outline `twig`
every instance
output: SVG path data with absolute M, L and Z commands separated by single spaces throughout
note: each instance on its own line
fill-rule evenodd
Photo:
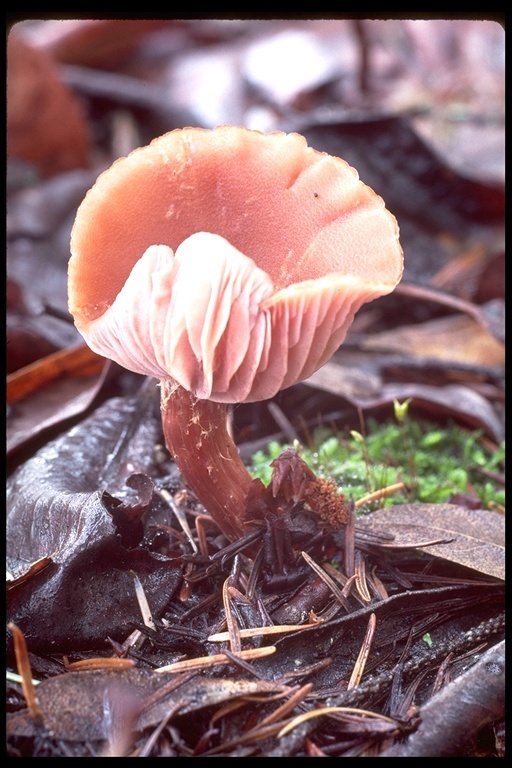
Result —
M 487 651 L 471 668 L 429 700 L 420 710 L 421 721 L 417 730 L 403 743 L 397 743 L 381 753 L 378 757 L 427 757 L 464 756 L 458 754 L 466 742 L 486 724 L 504 718 L 505 700 L 505 680 L 504 676 L 505 640 Z

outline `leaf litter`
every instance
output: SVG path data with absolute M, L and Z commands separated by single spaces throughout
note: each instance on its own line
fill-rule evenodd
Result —
M 83 382 L 67 370 L 50 379 L 51 394 L 36 384 L 15 394 L 7 426 L 11 457 L 7 506 L 8 622 L 21 629 L 29 651 L 22 664 L 14 652 L 12 631 L 7 629 L 8 667 L 36 677 L 37 718 L 27 710 L 19 681 L 8 682 L 7 746 L 11 756 L 372 756 L 415 743 L 409 734 L 423 735 L 417 709 L 424 713 L 444 669 L 446 694 L 458 679 L 472 692 L 471 664 L 503 637 L 503 517 L 491 510 L 458 505 L 399 504 L 357 519 L 349 500 L 334 499 L 345 516 L 341 525 L 322 512 L 334 501 L 325 487 L 312 506 L 296 494 L 281 496 L 286 527 L 273 523 L 260 533 L 260 555 L 248 559 L 242 542 L 229 546 L 181 482 L 163 448 L 155 397 L 137 400 L 142 379 L 115 369 L 99 379 L 84 371 Z M 502 107 L 503 76 L 496 58 L 501 31 L 491 22 L 427 22 L 319 20 L 134 22 L 128 35 L 113 35 L 108 22 L 35 22 L 19 30 L 58 61 L 67 87 L 80 94 L 86 133 L 94 128 L 95 156 L 86 172 L 93 178 L 119 155 L 120 145 L 146 143 L 155 135 L 182 125 L 239 122 L 266 130 L 300 130 L 315 148 L 345 157 L 383 197 L 399 219 L 406 256 L 406 279 L 425 291 L 443 289 L 447 304 L 395 294 L 369 308 L 337 357 L 309 381 L 280 395 L 276 404 L 295 433 L 323 417 L 345 429 L 358 428 L 361 415 L 411 397 L 436 419 L 455 418 L 498 442 L 503 435 L 503 369 L 500 322 L 487 302 L 503 299 L 504 279 L 490 281 L 486 264 L 502 270 L 504 205 L 499 141 L 493 144 L 486 108 L 495 122 Z M 66 320 L 65 271 L 77 188 L 87 189 L 83 167 L 75 177 L 53 165 L 53 213 L 46 209 L 48 158 L 9 157 L 9 189 L 18 191 L 9 208 L 7 264 L 11 287 L 7 326 L 12 373 L 49 355 L 77 344 L 72 327 Z M 262 69 L 261 50 L 283 46 L 283 32 L 306 43 L 311 67 L 301 84 L 298 69 L 279 87 Z M 276 423 L 265 403 L 236 408 L 233 421 L 242 455 L 275 436 Z M 488 143 L 481 156 L 490 172 L 471 177 L 471 157 L 460 158 L 475 132 Z M 461 128 L 456 170 L 452 165 L 439 125 Z M 478 732 L 490 734 L 476 714 L 477 731 L 455 746 L 457 756 L 479 755 Z M 205 59 L 218 74 L 208 96 L 198 97 Z M 456 49 L 457 86 L 431 75 L 452 60 Z M 463 310 L 466 335 L 457 357 L 452 334 Z M 501 718 L 499 683 L 492 691 L 494 720 Z M 474 84 L 485 77 L 489 98 L 483 103 Z M 183 90 L 182 76 L 195 70 L 195 86 Z M 493 333 L 493 344 L 474 346 L 482 332 Z M 449 263 L 459 278 L 450 282 L 443 270 Z M 458 258 L 473 248 L 483 260 Z M 158 89 L 158 98 L 147 98 L 147 84 Z M 460 108 L 458 123 L 449 116 L 454 103 Z M 23 406 L 28 422 L 16 421 Z M 71 672 L 82 661 L 92 668 Z M 430 109 L 418 115 L 418 100 Z M 487 752 L 500 757 L 498 743 Z M 10 387 L 26 386 L 20 376 Z

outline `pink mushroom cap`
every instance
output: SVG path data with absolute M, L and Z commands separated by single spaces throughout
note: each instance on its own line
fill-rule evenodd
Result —
M 79 331 L 93 350 L 131 370 L 166 380 L 174 380 L 197 397 L 222 403 L 263 400 L 304 379 L 322 366 L 342 343 L 357 311 L 364 303 L 391 292 L 401 279 L 404 264 L 397 222 L 377 194 L 360 180 L 357 172 L 344 161 L 308 147 L 303 136 L 278 132 L 267 134 L 239 127 L 221 126 L 214 129 L 189 128 L 174 130 L 122 158 L 102 173 L 79 207 L 72 232 L 69 268 L 69 307 Z

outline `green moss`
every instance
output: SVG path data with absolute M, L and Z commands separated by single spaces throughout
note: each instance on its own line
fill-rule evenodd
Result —
M 456 493 L 477 496 L 484 508 L 492 504 L 505 505 L 505 493 L 502 485 L 487 478 L 478 468 L 504 473 L 505 443 L 492 450 L 483 439 L 482 431 L 468 431 L 454 423 L 450 423 L 443 429 L 424 420 L 414 419 L 408 414 L 406 405 L 396 403 L 394 417 L 383 423 L 368 418 L 364 436 L 359 432 L 335 433 L 323 427 L 316 429 L 308 445 L 295 445 L 303 459 L 320 477 L 332 477 L 347 496 L 357 500 L 372 492 L 400 482 L 405 483 L 405 489 L 387 498 L 366 506 L 364 510 L 407 502 L 439 503 L 448 501 Z M 265 483 L 269 482 L 272 470 L 270 463 L 289 445 L 271 441 L 266 451 L 259 451 L 253 456 L 249 471 Z

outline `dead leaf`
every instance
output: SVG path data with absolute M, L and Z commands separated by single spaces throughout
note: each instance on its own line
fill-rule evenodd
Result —
M 37 687 L 37 700 L 43 712 L 44 725 L 54 738 L 72 741 L 103 741 L 106 737 L 104 707 L 106 697 L 122 690 L 124 696 L 128 696 L 137 701 L 140 714 L 137 728 L 155 727 L 167 716 L 174 706 L 179 705 L 180 714 L 196 711 L 224 702 L 249 696 L 271 696 L 289 689 L 277 683 L 257 680 L 206 679 L 198 676 L 191 680 L 189 675 L 180 676 L 168 673 L 158 673 L 141 669 L 97 670 L 68 673 L 42 681 Z M 35 733 L 33 722 L 25 710 L 8 718 L 7 730 L 12 735 L 30 735 Z M 165 694 L 165 686 L 172 688 Z
M 301 94 L 317 89 L 344 74 L 356 55 L 350 21 L 340 21 L 334 32 L 336 36 L 333 42 L 333 29 L 330 33 L 332 47 L 326 44 L 330 34 L 327 29 L 327 40 L 323 39 L 325 26 L 321 21 L 310 21 L 308 27 L 293 29 L 287 28 L 259 37 L 249 46 L 243 61 L 243 72 L 250 85 L 266 96 L 270 102 L 282 107 L 295 103 Z
M 108 376 L 113 364 L 100 357 L 83 344 L 70 349 L 60 350 L 17 371 L 7 377 L 7 402 L 10 407 L 7 418 L 7 457 L 24 446 L 30 441 L 55 427 L 79 415 L 92 406 Z
M 376 392 L 363 396 L 359 378 L 351 373 L 346 378 L 342 355 L 339 362 L 334 358 L 311 376 L 304 382 L 310 386 L 326 391 L 344 398 L 355 407 L 364 410 L 377 409 L 390 405 L 396 400 L 400 402 L 411 399 L 411 412 L 418 408 L 430 414 L 447 416 L 466 423 L 473 429 L 482 429 L 494 440 L 499 443 L 504 437 L 503 424 L 488 399 L 468 386 L 462 385 L 433 386 L 419 382 L 407 383 L 391 383 L 381 385 Z M 369 380 L 369 388 L 377 381 L 375 377 Z M 356 382 L 358 386 L 353 386 L 351 382 Z
M 7 152 L 9 156 L 19 158 L 32 163 L 37 167 L 42 176 L 47 177 L 66 170 L 88 167 L 91 142 L 89 127 L 81 104 L 70 89 L 63 82 L 53 60 L 47 53 L 32 46 L 24 40 L 21 34 L 11 31 L 8 36 L 7 53 L 7 107 Z
M 56 352 L 42 359 L 11 374 L 7 378 L 7 404 L 17 402 L 42 386 L 68 374 L 82 376 L 95 375 L 99 374 L 105 364 L 105 359 L 93 352 L 84 344 L 79 344 L 78 346 Z
M 456 295 L 466 300 L 471 300 L 472 294 L 472 289 L 477 277 L 483 269 L 489 257 L 486 247 L 478 242 L 471 245 L 468 249 L 460 251 L 447 262 L 431 279 L 431 285 L 436 288 Z
M 411 220 L 418 226 L 439 233 L 467 233 L 469 225 L 503 225 L 505 214 L 503 187 L 481 183 L 460 175 L 440 158 L 415 130 L 412 121 L 403 115 L 378 117 L 371 119 L 337 119 L 335 112 L 333 118 L 329 113 L 324 121 L 298 120 L 286 125 L 286 129 L 296 130 L 305 136 L 311 146 L 342 158 L 358 169 L 362 180 L 382 196 L 401 224 L 405 220 Z
M 151 465 L 153 448 L 158 435 L 159 423 L 149 417 L 148 408 L 154 394 L 154 385 L 152 381 L 144 397 L 111 399 L 97 409 L 89 418 L 43 447 L 8 478 L 6 507 L 7 513 L 6 548 L 8 569 L 16 579 L 27 571 L 31 564 L 45 557 L 50 557 L 58 563 L 114 533 L 114 525 L 101 500 L 102 492 L 108 489 L 112 496 L 124 489 L 126 481 L 135 472 L 146 472 Z M 123 438 L 127 433 L 131 438 L 123 448 Z
M 8 570 L 6 573 L 6 589 L 8 593 L 21 585 L 49 566 L 52 562 L 51 557 L 45 557 L 32 563 L 28 569 L 17 578 L 14 578 Z
M 505 347 L 470 317 L 462 315 L 455 315 L 418 324 L 403 326 L 369 336 L 363 340 L 362 345 L 365 349 L 383 351 L 395 351 L 415 357 L 431 358 L 484 367 L 505 366 Z
M 26 38 L 39 50 L 43 51 L 57 61 L 62 63 L 109 70 L 119 65 L 131 56 L 142 38 L 156 30 L 179 23 L 174 20 L 128 19 L 71 19 L 67 20 L 46 20 L 43 25 L 35 25 L 24 30 Z
M 505 292 L 505 254 L 503 249 L 495 255 L 489 260 L 480 276 L 476 292 L 475 299 L 479 304 L 488 303 L 492 301 L 503 297 Z
M 450 504 L 405 504 L 392 506 L 369 514 L 359 519 L 357 526 L 359 531 L 394 535 L 394 539 L 389 546 L 394 547 L 409 547 L 416 548 L 416 543 L 441 539 L 446 542 L 430 547 L 418 547 L 419 551 L 475 570 L 485 575 L 504 580 L 505 576 L 505 524 L 504 517 L 495 512 L 483 509 L 473 510 Z
M 402 641 L 406 642 L 413 624 L 429 615 L 449 614 L 465 606 L 469 614 L 482 616 L 490 605 L 492 610 L 503 608 L 505 587 L 501 582 L 487 583 L 466 581 L 466 583 L 422 589 L 410 589 L 383 599 L 373 600 L 371 604 L 348 613 L 342 612 L 329 621 L 321 622 L 313 629 L 286 634 L 275 643 L 277 651 L 274 655 L 260 659 L 253 664 L 266 679 L 290 680 L 290 668 L 303 669 L 317 663 L 322 654 L 326 654 L 334 662 L 308 677 L 317 691 L 326 688 L 333 690 L 333 686 L 340 686 L 340 698 L 351 692 L 342 691 L 342 681 L 349 679 L 361 648 L 361 641 L 365 634 L 371 614 L 375 613 L 377 617 L 377 630 L 371 652 L 378 654 L 382 648 L 388 665 L 390 648 L 394 646 L 396 652 Z M 296 674 L 292 675 L 291 680 L 296 680 Z M 424 579 L 428 583 L 428 574 Z
M 342 358 L 342 362 L 338 362 L 336 358 L 332 358 L 306 380 L 306 383 L 324 391 L 344 397 L 350 401 L 360 398 L 378 397 L 382 384 L 381 378 L 377 371 L 378 365 L 367 355 L 363 354 L 356 357 L 347 355 Z
M 395 289 L 394 294 L 414 301 L 431 302 L 458 312 L 465 313 L 476 321 L 481 327 L 489 332 L 499 341 L 504 341 L 504 331 L 505 319 L 504 300 L 500 298 L 490 300 L 485 304 L 481 305 L 452 294 L 428 286 L 402 281 Z
M 153 616 L 158 619 L 182 582 L 182 566 L 173 559 L 160 556 L 141 548 L 128 550 L 123 547 L 118 537 L 105 535 L 103 540 L 70 557 L 58 566 L 54 562 L 19 586 L 10 589 L 7 602 L 7 617 L 22 631 L 30 651 L 36 653 L 66 653 L 105 647 L 109 637 L 122 643 L 136 624 L 142 624 L 141 610 L 137 599 L 134 574 L 138 577 Z

